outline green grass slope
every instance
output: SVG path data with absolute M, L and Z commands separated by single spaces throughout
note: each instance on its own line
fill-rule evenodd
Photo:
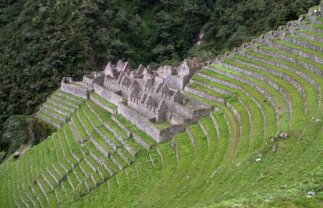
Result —
M 170 141 L 159 144 L 122 117 L 103 109 L 116 110 L 114 106 L 95 94 L 89 99 L 76 106 L 68 121 L 46 140 L 25 153 L 17 160 L 10 158 L 0 165 L 0 207 L 235 207 L 239 206 L 258 207 L 318 207 L 323 206 L 323 73 L 323 41 L 320 33 L 323 22 L 318 19 L 303 26 L 293 29 L 293 35 L 287 34 L 283 39 L 276 38 L 268 43 L 232 56 L 222 62 L 208 66 L 197 72 L 184 90 L 186 95 L 213 106 L 215 110 L 196 124 L 189 127 L 184 132 L 173 137 Z M 72 103 L 57 102 L 64 108 Z M 280 137 L 281 133 L 289 134 L 286 138 Z M 49 112 L 55 113 L 49 104 Z M 93 99 L 102 105 L 94 104 Z

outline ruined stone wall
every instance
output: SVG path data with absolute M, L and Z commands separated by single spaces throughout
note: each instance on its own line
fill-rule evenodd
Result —
M 298 21 L 289 21 L 285 26 L 281 26 L 275 31 L 270 31 L 265 34 L 262 35 L 257 38 L 253 39 L 249 42 L 243 43 L 240 47 L 236 48 L 229 52 L 227 52 L 223 55 L 221 55 L 217 56 L 215 60 L 204 63 L 204 65 L 208 65 L 214 63 L 223 63 L 223 60 L 229 58 L 235 54 L 239 54 L 244 53 L 246 49 L 255 50 L 259 45 L 266 44 L 272 44 L 272 39 L 275 38 L 285 38 L 286 34 L 292 30 L 297 26 L 298 27 L 305 27 L 306 25 L 304 19 L 305 21 L 305 16 L 301 15 Z M 306 18 L 312 19 L 312 18 L 316 19 L 316 17 L 310 16 Z
M 176 89 L 183 89 L 184 85 L 183 84 L 183 79 L 177 76 L 171 75 L 166 78 L 164 78 L 165 83 L 168 87 Z
M 141 103 L 139 99 L 131 98 L 129 98 L 128 101 L 128 106 L 136 110 L 142 114 L 147 116 L 148 118 L 152 118 L 157 116 L 157 111 L 156 107 L 142 103 Z
M 117 94 L 112 92 L 108 90 L 104 87 L 98 84 L 94 84 L 94 91 L 102 97 L 110 102 L 115 105 L 117 105 L 121 102 L 123 101 L 123 97 L 118 95 Z
M 118 106 L 118 113 L 124 117 L 136 126 L 136 127 L 145 132 L 154 139 L 157 141 L 155 142 L 161 142 L 160 137 L 160 130 L 155 127 L 154 124 L 149 121 L 148 118 L 141 114 L 137 112 L 123 103 L 119 103 Z
M 82 98 L 87 99 L 89 98 L 89 93 L 90 95 L 91 90 L 89 90 L 79 85 L 72 84 L 66 83 L 61 83 L 61 90 L 65 92 L 69 93 Z

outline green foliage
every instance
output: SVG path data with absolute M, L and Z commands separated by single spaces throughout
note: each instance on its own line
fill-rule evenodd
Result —
M 0 162 L 1 164 L 4 159 L 6 154 L 6 152 L 2 151 L 1 151 L 0 154 Z
M 18 115 L 16 116 L 12 116 L 7 119 L 4 124 L 2 137 L 1 138 L 0 142 L 3 146 L 4 149 L 7 150 L 8 154 L 11 154 L 23 144 L 27 143 L 31 140 L 30 129 L 30 125 L 32 121 L 31 117 L 29 116 L 22 116 Z
M 36 144 L 42 141 L 48 137 L 51 134 L 56 131 L 54 127 L 51 126 L 43 121 L 36 118 L 33 118 L 32 122 L 31 123 L 30 128 L 32 132 L 33 138 L 33 143 Z
M 211 18 L 205 26 L 205 37 L 208 43 L 205 47 L 220 52 L 235 47 L 252 38 L 265 32 L 284 24 L 288 21 L 298 19 L 299 15 L 307 13 L 308 8 L 319 3 L 321 0 L 300 0 L 296 1 L 284 0 L 274 0 L 272 1 L 258 0 L 230 1 L 222 0 L 217 0 L 213 6 L 214 10 L 213 10 Z

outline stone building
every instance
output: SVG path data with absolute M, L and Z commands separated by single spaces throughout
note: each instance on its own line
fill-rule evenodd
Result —
M 184 130 L 189 125 L 196 122 L 202 117 L 208 115 L 211 109 L 210 107 L 196 101 L 192 101 L 181 93 L 181 90 L 189 80 L 196 70 L 202 66 L 194 59 L 189 61 L 185 60 L 179 67 L 163 66 L 156 71 L 152 71 L 149 67 L 145 67 L 140 65 L 135 71 L 128 62 L 118 61 L 115 65 L 110 62 L 107 64 L 103 72 L 93 72 L 89 75 L 84 75 L 82 82 L 75 82 L 70 78 L 64 78 L 62 82 L 62 90 L 78 96 L 91 93 L 93 91 L 111 103 L 117 106 L 117 112 L 125 117 L 133 123 L 140 129 L 144 131 L 159 142 L 161 142 L 175 134 Z M 163 123 L 163 128 L 157 127 L 159 123 Z

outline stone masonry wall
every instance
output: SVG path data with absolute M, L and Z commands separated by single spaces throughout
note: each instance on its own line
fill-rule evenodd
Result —
M 62 91 L 69 93 L 82 98 L 87 99 L 88 99 L 89 95 L 91 91 L 87 89 L 80 86 L 72 85 L 74 84 L 65 83 L 61 83 L 61 87 Z
M 119 103 L 123 101 L 123 97 L 116 94 L 106 89 L 102 86 L 98 84 L 94 84 L 94 91 L 102 97 L 109 101 L 110 102 L 115 105 L 119 105 Z

